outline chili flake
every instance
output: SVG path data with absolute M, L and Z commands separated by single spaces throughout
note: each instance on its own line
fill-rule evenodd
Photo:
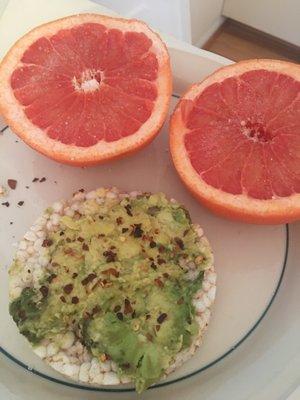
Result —
M 8 186 L 13 190 L 15 190 L 17 185 L 17 180 L 13 179 L 8 179 L 7 182 Z

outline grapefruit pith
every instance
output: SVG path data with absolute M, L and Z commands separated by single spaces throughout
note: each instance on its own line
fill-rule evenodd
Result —
M 195 196 L 213 211 L 224 216 L 253 223 L 284 223 L 300 219 L 300 66 L 289 62 L 270 60 L 248 60 L 221 68 L 201 82 L 194 85 L 187 91 L 178 104 L 171 118 L 170 129 L 170 148 L 175 166 L 182 180 Z
M 166 47 L 157 34 L 141 21 L 115 18 L 93 14 L 82 14 L 64 18 L 39 26 L 21 38 L 10 50 L 0 65 L 0 112 L 12 129 L 16 133 L 29 145 L 45 155 L 58 161 L 76 165 L 87 165 L 100 163 L 135 151 L 149 143 L 159 131 L 167 114 L 171 92 L 171 75 L 169 57 Z

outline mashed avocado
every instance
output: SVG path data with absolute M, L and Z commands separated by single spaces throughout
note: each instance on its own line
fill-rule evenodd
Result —
M 162 194 L 151 195 L 145 194 L 134 198 L 115 199 L 100 205 L 94 200 L 86 200 L 84 212 L 77 212 L 74 217 L 61 216 L 59 229 L 49 234 L 42 245 L 49 249 L 51 259 L 38 288 L 25 288 L 19 297 L 10 304 L 10 312 L 20 331 L 34 345 L 45 339 L 54 339 L 58 335 L 72 329 L 96 358 L 107 354 L 118 366 L 118 373 L 131 377 L 139 393 L 159 379 L 179 351 L 189 346 L 193 337 L 198 333 L 198 326 L 194 319 L 193 295 L 200 289 L 205 267 L 211 263 L 210 250 L 199 242 L 199 238 L 192 225 L 188 212 L 176 202 L 171 202 Z M 193 271 L 186 266 L 193 262 Z

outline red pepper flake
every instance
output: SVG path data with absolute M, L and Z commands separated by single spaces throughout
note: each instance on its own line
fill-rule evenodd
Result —
M 85 243 L 83 243 L 82 248 L 84 251 L 89 251 L 89 246 Z
M 164 284 L 159 278 L 155 278 L 157 279 L 154 279 L 155 284 L 159 287 L 162 288 L 164 287 Z
M 84 242 L 84 238 L 80 237 L 79 237 L 76 239 L 80 242 Z
M 162 315 L 161 313 L 157 319 L 157 322 L 160 324 L 162 324 L 165 320 L 167 318 L 167 314 L 166 313 L 162 313 Z
M 2 205 L 8 207 L 10 206 L 10 203 L 6 201 L 7 202 L 3 202 Z
M 46 181 L 46 177 L 42 177 L 39 181 L 40 183 L 41 181 L 41 183 Z
M 160 207 L 156 206 L 152 206 L 148 208 L 147 213 L 152 216 L 156 216 L 159 212 L 161 209 Z
M 71 248 L 66 248 L 64 251 L 65 254 L 67 255 L 74 256 L 75 255 L 75 251 Z
M 184 250 L 184 244 L 181 238 L 175 237 L 174 240 L 178 247 L 182 250 Z
M 74 279 L 78 276 L 78 272 L 77 274 L 76 272 L 72 274 L 72 278 Z
M 131 209 L 132 209 L 131 205 L 129 204 L 128 203 L 125 207 L 126 211 L 129 216 L 133 216 Z
M 56 262 L 52 262 L 51 265 L 54 267 L 59 267 L 60 265 L 60 264 Z
M 97 276 L 95 273 L 90 273 L 88 276 L 81 281 L 82 285 L 84 285 L 84 286 L 93 281 Z
M 53 243 L 54 242 L 50 239 L 44 239 L 43 244 L 42 242 L 42 247 L 50 247 Z
M 7 182 L 8 186 L 13 190 L 15 190 L 17 185 L 17 180 L 13 179 L 8 179 Z
M 107 270 L 102 271 L 103 274 L 108 275 L 112 275 L 116 277 L 119 277 L 119 271 L 115 270 L 117 269 L 112 268 L 108 268 Z
M 114 251 L 108 250 L 103 252 L 103 256 L 106 257 L 106 262 L 108 263 L 116 261 L 116 253 L 112 252 Z
M 64 296 L 60 296 L 60 300 L 64 303 L 66 303 L 66 300 Z
M 101 310 L 100 306 L 98 305 L 97 305 L 93 307 L 92 312 L 92 316 L 100 312 Z
M 143 229 L 142 231 L 141 226 L 143 224 L 134 224 L 134 228 L 133 229 L 132 234 L 135 238 L 139 238 L 142 237 L 143 233 Z
M 87 312 L 84 312 L 83 318 L 87 320 L 88 319 L 92 316 L 91 315 L 90 313 L 86 311 Z
M 35 177 L 32 181 L 34 183 L 40 180 L 38 179 L 40 178 Z
M 80 218 L 82 215 L 80 212 L 76 211 L 75 212 L 73 218 L 77 220 L 80 219 Z
M 123 319 L 123 314 L 121 312 L 117 312 L 117 314 L 116 314 L 118 319 L 122 321 Z
M 43 297 L 47 297 L 49 291 L 48 287 L 43 285 L 44 286 L 41 286 L 39 290 L 41 293 Z
M 0 130 L 1 133 L 4 133 L 5 131 L 6 130 L 10 127 L 6 126 L 4 127 Z
M 116 223 L 119 225 L 123 224 L 123 218 L 122 217 L 118 217 L 117 219 L 116 217 Z
M 78 304 L 79 302 L 79 298 L 76 296 L 74 296 L 74 298 L 73 296 L 71 300 L 72 304 Z
M 131 314 L 133 311 L 133 309 L 129 300 L 126 298 L 124 301 L 124 314 Z
M 65 285 L 63 288 L 63 289 L 66 294 L 70 294 L 72 292 L 73 288 L 73 284 L 72 283 Z
M 155 263 L 153 262 L 152 261 L 151 265 L 150 265 L 152 269 L 157 270 L 157 267 Z
M 165 248 L 164 246 L 160 245 L 158 249 L 159 253 L 160 253 L 164 252 Z
M 101 279 L 97 282 L 104 288 L 106 288 L 112 286 L 112 282 L 109 282 L 105 279 L 101 280 Z
M 148 334 L 147 332 L 146 337 L 148 340 L 148 341 L 152 342 L 153 341 L 153 337 L 149 332 Z

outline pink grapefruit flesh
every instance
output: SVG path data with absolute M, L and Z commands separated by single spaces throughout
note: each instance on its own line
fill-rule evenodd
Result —
M 11 49 L 0 66 L 0 107 L 1 113 L 15 132 L 27 143 L 46 155 L 59 161 L 81 165 L 93 164 L 115 158 L 143 147 L 158 133 L 167 113 L 171 91 L 171 77 L 168 52 L 161 39 L 142 22 L 134 20 L 125 20 L 90 14 L 84 14 L 65 18 L 37 27 L 19 40 Z
M 170 132 L 170 145 L 175 166 L 180 176 L 193 193 L 212 210 L 226 216 L 256 223 L 280 223 L 300 219 L 300 65 L 274 60 L 249 60 L 225 67 L 217 71 L 200 83 L 192 86 L 180 101 L 171 119 Z

